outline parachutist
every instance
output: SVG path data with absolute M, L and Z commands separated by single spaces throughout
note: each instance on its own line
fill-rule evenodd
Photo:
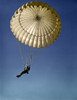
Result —
M 28 74 L 29 74 L 30 66 L 29 64 L 27 67 L 28 68 L 24 68 L 24 72 L 23 70 L 19 75 L 15 76 L 18 78 L 22 75 L 27 73 Z

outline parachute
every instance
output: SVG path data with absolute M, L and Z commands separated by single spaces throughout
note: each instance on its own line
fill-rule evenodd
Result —
M 12 17 L 11 21 L 10 22 L 10 26 L 11 30 L 18 41 L 19 41 L 23 44 L 30 46 L 28 47 L 39 48 L 37 49 L 41 48 L 44 48 L 49 46 L 54 42 L 55 42 L 60 34 L 62 25 L 61 24 L 61 20 L 59 14 L 50 6 L 49 5 L 42 2 L 36 1 L 31 1 L 33 2 L 29 2 L 23 5 L 16 11 Z M 31 56 L 32 58 L 32 53 Z

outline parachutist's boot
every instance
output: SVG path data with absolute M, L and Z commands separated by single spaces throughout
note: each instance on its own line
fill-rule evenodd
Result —
M 18 75 L 16 77 L 18 78 L 22 75 Z

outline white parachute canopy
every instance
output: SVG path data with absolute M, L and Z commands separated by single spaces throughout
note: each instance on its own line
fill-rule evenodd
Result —
M 30 2 L 26 4 L 25 4 L 16 11 L 11 20 L 10 25 L 12 31 L 15 37 L 20 41 L 26 45 L 31 46 L 29 47 L 40 48 L 46 47 L 50 45 L 54 42 L 55 42 L 59 35 L 61 31 L 61 20 L 57 12 L 50 6 L 49 6 L 46 4 L 42 2 L 36 1 L 32 1 L 34 2 Z

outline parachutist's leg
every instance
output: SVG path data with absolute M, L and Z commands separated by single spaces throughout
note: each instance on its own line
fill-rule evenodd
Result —
M 19 77 L 18 78 L 25 73 L 23 72 L 25 71 L 21 72 L 21 73 L 15 77 Z
M 23 71 L 19 74 L 22 75 L 26 72 Z
M 15 76 L 18 77 L 18 78 L 24 74 L 26 73 L 29 74 L 29 71 L 27 70 L 22 71 L 19 75 Z

